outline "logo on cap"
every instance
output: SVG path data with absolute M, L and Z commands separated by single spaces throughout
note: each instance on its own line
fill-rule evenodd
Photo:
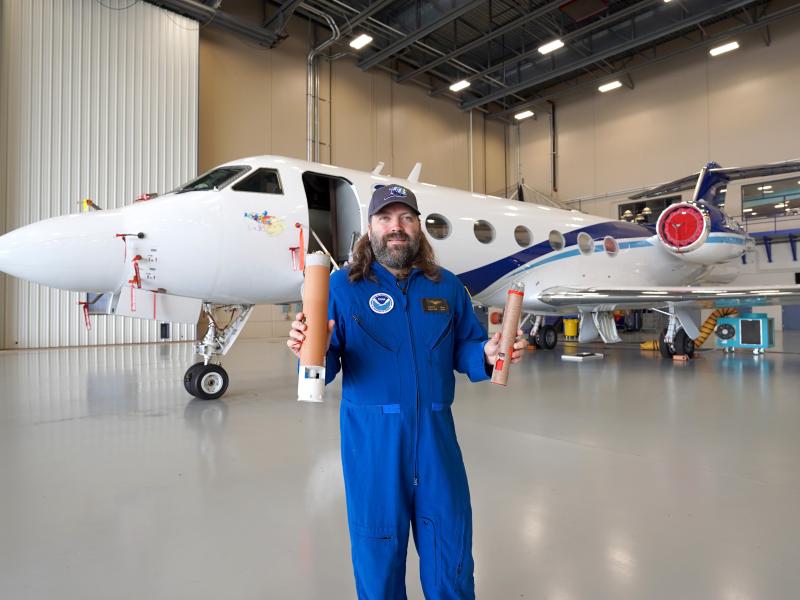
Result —
M 394 301 L 391 295 L 384 293 L 377 293 L 370 297 L 369 302 L 370 309 L 377 314 L 385 314 L 391 311 L 394 306 Z
M 389 186 L 388 189 L 389 195 L 388 193 L 387 198 L 394 197 L 399 197 L 406 198 L 408 194 L 406 189 L 402 187 L 396 186 Z

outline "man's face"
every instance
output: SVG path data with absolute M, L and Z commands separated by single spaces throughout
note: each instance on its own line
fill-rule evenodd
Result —
M 387 206 L 371 217 L 369 227 L 370 240 L 374 255 L 379 262 L 385 266 L 397 269 L 405 269 L 411 265 L 419 249 L 421 230 L 420 220 L 417 214 L 407 206 L 401 203 L 394 203 Z

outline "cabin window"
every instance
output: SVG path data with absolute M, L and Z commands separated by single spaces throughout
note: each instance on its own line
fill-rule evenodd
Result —
M 451 226 L 449 221 L 443 216 L 439 214 L 434 213 L 427 216 L 425 220 L 426 229 L 429 235 L 435 239 L 440 240 L 447 238 L 451 231 Z
M 577 237 L 577 242 L 580 252 L 584 255 L 591 255 L 593 252 L 593 247 L 594 245 L 592 237 L 586 232 L 580 232 Z
M 564 237 L 562 233 L 556 230 L 552 230 L 549 235 L 549 242 L 553 250 L 557 251 L 563 249 L 565 245 L 565 241 Z
M 234 191 L 270 194 L 283 194 L 282 186 L 276 169 L 261 168 L 232 187 Z
M 483 244 L 487 244 L 493 241 L 495 236 L 495 231 L 493 226 L 488 221 L 482 220 L 475 220 L 473 228 L 474 234 L 477 240 Z
M 520 225 L 515 228 L 514 232 L 514 236 L 516 241 L 518 245 L 522 247 L 527 247 L 531 245 L 532 239 L 532 235 L 530 230 L 524 226 Z
M 241 175 L 250 170 L 250 166 L 227 166 L 214 169 L 187 183 L 177 189 L 177 193 L 193 191 L 199 191 L 220 190 L 226 186 Z
M 613 257 L 617 255 L 619 251 L 619 246 L 617 240 L 611 236 L 605 236 L 603 243 L 605 251 L 608 255 Z

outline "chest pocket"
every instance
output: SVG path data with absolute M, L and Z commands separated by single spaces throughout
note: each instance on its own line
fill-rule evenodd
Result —
M 380 333 L 376 329 L 373 323 L 368 322 L 367 320 L 355 313 L 353 313 L 352 318 L 356 325 L 359 332 L 362 334 L 367 346 L 370 346 L 370 342 L 390 352 L 395 352 L 396 348 L 395 345 L 388 340 Z
M 452 314 L 448 314 L 446 315 L 442 315 L 443 317 L 436 325 L 432 327 L 433 331 L 430 344 L 431 350 L 435 350 L 452 346 L 452 337 L 454 324 Z

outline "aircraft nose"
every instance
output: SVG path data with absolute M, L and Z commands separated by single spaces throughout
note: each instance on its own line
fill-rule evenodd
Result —
M 0 237 L 0 270 L 19 278 L 66 290 L 100 292 L 116 290 L 126 276 L 123 243 L 114 234 L 120 231 L 121 219 L 119 213 L 109 212 L 85 213 L 52 218 L 14 230 Z

